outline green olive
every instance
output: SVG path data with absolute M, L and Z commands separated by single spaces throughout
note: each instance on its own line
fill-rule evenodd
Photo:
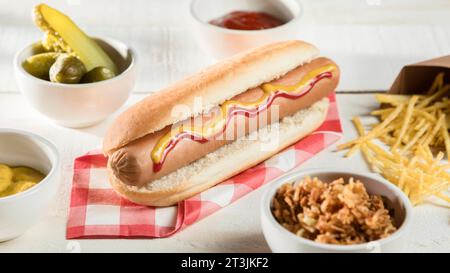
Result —
M 89 83 L 103 81 L 114 77 L 115 76 L 114 72 L 104 67 L 96 67 L 84 75 L 81 80 L 81 83 Z
M 77 58 L 68 54 L 61 54 L 57 59 L 50 69 L 50 80 L 51 82 L 72 84 L 79 83 L 86 71 L 84 64 Z
M 24 69 L 29 73 L 34 76 L 40 78 L 40 79 L 49 80 L 49 73 L 50 67 L 54 64 L 60 53 L 50 52 L 46 53 L 43 53 L 31 56 L 32 57 L 27 58 L 25 62 L 22 64 Z

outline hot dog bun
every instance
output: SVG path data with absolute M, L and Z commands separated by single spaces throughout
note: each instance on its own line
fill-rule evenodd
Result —
M 317 58 L 318 50 L 312 45 L 299 41 L 287 41 L 269 45 L 243 53 L 215 65 L 172 86 L 150 96 L 135 105 L 119 116 L 108 131 L 104 141 L 104 153 L 109 156 L 108 171 L 111 184 L 116 191 L 126 198 L 138 204 L 157 206 L 171 205 L 202 191 L 266 159 L 302 138 L 320 126 L 325 118 L 328 107 L 327 95 L 336 89 L 339 79 L 339 69 L 334 62 L 326 58 Z M 279 107 L 279 116 L 260 122 L 257 116 L 237 116 L 229 122 L 230 126 L 224 128 L 224 133 L 228 132 L 235 137 L 231 140 L 211 139 L 201 143 L 190 139 L 182 139 L 169 154 L 161 169 L 152 169 L 155 165 L 152 151 L 163 137 L 169 133 L 174 124 L 181 122 L 191 123 L 197 120 L 208 120 L 207 116 L 214 112 L 220 105 L 231 101 L 252 102 L 264 95 L 262 84 L 277 86 L 295 85 L 299 80 L 311 78 L 309 74 L 326 75 L 313 84 L 309 83 L 303 88 L 309 90 L 299 98 L 275 97 L 266 110 Z M 276 131 L 276 146 L 269 149 L 262 148 L 266 143 L 260 139 L 274 139 Z M 177 111 L 177 115 L 171 110 L 183 104 L 183 111 Z M 257 127 L 249 127 L 250 121 L 257 121 Z M 200 108 L 196 101 L 199 97 L 202 101 Z M 239 127 L 247 128 L 240 133 Z M 320 72 L 325 68 L 328 72 Z M 272 130 L 278 126 L 280 130 Z
M 135 140 L 120 148 L 111 154 L 111 167 L 116 175 L 123 183 L 139 187 L 167 175 L 176 170 L 195 161 L 242 136 L 246 135 L 252 132 L 287 116 L 293 115 L 301 109 L 308 107 L 333 91 L 339 77 L 339 72 L 336 68 L 329 79 L 324 79 L 316 83 L 311 91 L 300 98 L 292 99 L 280 97 L 274 99 L 270 107 L 261 111 L 259 116 L 247 117 L 241 115 L 234 118 L 225 129 L 225 134 L 230 138 L 211 139 L 207 142 L 201 143 L 189 140 L 180 141 L 166 159 L 161 169 L 156 172 L 152 169 L 154 163 L 148 152 L 153 149 L 160 139 L 171 130 L 171 126 L 167 126 L 163 129 Z M 294 69 L 271 83 L 279 85 L 294 84 L 316 69 L 329 65 L 336 65 L 329 59 L 320 57 Z M 260 86 L 248 90 L 232 98 L 233 101 L 254 101 L 263 96 L 264 92 Z M 199 115 L 194 118 L 186 119 L 192 124 L 211 119 L 208 111 L 207 115 Z M 276 117 L 271 118 L 271 111 L 276 112 Z M 267 117 L 266 121 L 258 120 L 262 117 Z M 219 110 L 215 108 L 211 112 L 218 112 Z M 259 126 L 249 126 L 255 123 Z
M 283 119 L 279 124 L 279 146 L 273 150 L 265 150 L 261 147 L 265 143 L 259 140 L 247 140 L 255 137 L 251 135 L 237 140 L 178 170 L 151 183 L 143 187 L 129 186 L 118 179 L 109 165 L 108 169 L 108 173 L 111 185 L 121 196 L 135 203 L 144 205 L 155 206 L 169 206 L 177 203 L 209 188 L 224 180 L 237 174 L 267 159 L 311 133 L 321 125 L 325 119 L 329 103 L 328 98 L 324 98 L 308 108 L 301 110 L 294 115 Z M 271 131 L 268 126 L 257 131 L 261 139 L 270 139 L 276 130 Z
M 209 67 L 197 74 L 193 75 L 147 97 L 120 115 L 108 130 L 103 142 L 103 151 L 108 155 L 119 148 L 133 141 L 146 135 L 160 130 L 167 126 L 204 112 L 208 112 L 213 107 L 251 88 L 256 87 L 263 83 L 268 82 L 280 77 L 295 68 L 310 61 L 318 56 L 319 52 L 315 46 L 301 41 L 287 41 L 273 44 L 239 54 Z M 181 104 L 186 105 L 187 109 L 183 114 L 178 116 L 172 115 L 172 108 Z M 202 97 L 202 109 L 195 109 L 195 97 Z

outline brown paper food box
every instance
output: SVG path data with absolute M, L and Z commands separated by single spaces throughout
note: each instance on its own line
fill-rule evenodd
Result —
M 413 64 L 404 66 L 389 90 L 388 93 L 397 94 L 421 94 L 427 92 L 431 86 L 436 76 L 441 72 L 445 72 L 444 83 L 450 83 L 450 55 L 449 55 Z

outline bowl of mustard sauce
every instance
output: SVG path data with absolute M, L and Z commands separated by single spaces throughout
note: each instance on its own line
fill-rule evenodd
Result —
M 38 135 L 24 131 L 12 129 L 0 129 L 0 242 L 10 240 L 19 236 L 32 226 L 38 222 L 45 213 L 48 206 L 56 194 L 60 161 L 56 147 L 48 140 Z

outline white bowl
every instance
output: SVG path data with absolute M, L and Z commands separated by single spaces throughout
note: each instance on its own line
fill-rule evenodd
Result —
M 44 179 L 36 185 L 25 191 L 14 195 L 4 197 L 0 197 L 0 242 L 12 239 L 22 234 L 35 223 L 39 220 L 54 197 L 56 193 L 60 166 L 59 156 L 56 147 L 47 140 L 37 135 L 27 132 L 9 129 L 0 129 L 0 162 L 5 163 L 11 166 L 24 166 L 31 167 L 40 171 L 47 175 Z
M 20 90 L 30 105 L 42 114 L 60 125 L 75 128 L 86 127 L 99 123 L 121 107 L 127 100 L 135 82 L 136 74 L 136 56 L 134 51 L 123 43 L 116 40 L 105 38 L 95 38 L 99 44 L 108 54 L 113 60 L 119 68 L 120 74 L 111 79 L 99 82 L 83 84 L 66 84 L 54 83 L 40 79 L 31 75 L 23 69 L 22 63 L 33 54 L 33 44 L 26 47 L 18 52 L 14 59 L 14 68 L 17 82 Z
M 278 41 L 286 40 L 297 39 L 300 32 L 300 19 L 303 12 L 303 8 L 299 0 L 192 0 L 190 4 L 190 12 L 193 23 L 193 27 L 199 46 L 213 57 L 217 59 L 221 59 L 251 48 Z M 239 10 L 252 11 L 264 11 L 286 21 L 283 25 L 274 28 L 261 30 L 232 30 L 210 24 L 209 21 L 222 16 L 230 12 Z
M 339 252 L 343 253 L 350 252 L 399 252 L 404 250 L 404 241 L 400 239 L 409 232 L 412 214 L 412 207 L 410 201 L 401 190 L 389 182 L 377 175 L 332 169 L 311 169 L 313 170 L 296 172 L 282 177 L 273 183 L 263 196 L 261 206 L 261 222 L 264 235 L 269 246 L 273 252 L 297 252 L 301 253 L 322 252 Z M 377 194 L 385 197 L 387 201 L 387 207 L 394 210 L 394 225 L 399 229 L 389 236 L 383 239 L 362 244 L 350 245 L 337 245 L 318 243 L 308 239 L 300 237 L 292 233 L 279 224 L 272 214 L 271 209 L 272 201 L 275 194 L 278 189 L 282 184 L 296 182 L 307 176 L 316 177 L 325 182 L 330 182 L 341 177 L 347 180 L 351 177 L 361 180 L 370 194 Z

